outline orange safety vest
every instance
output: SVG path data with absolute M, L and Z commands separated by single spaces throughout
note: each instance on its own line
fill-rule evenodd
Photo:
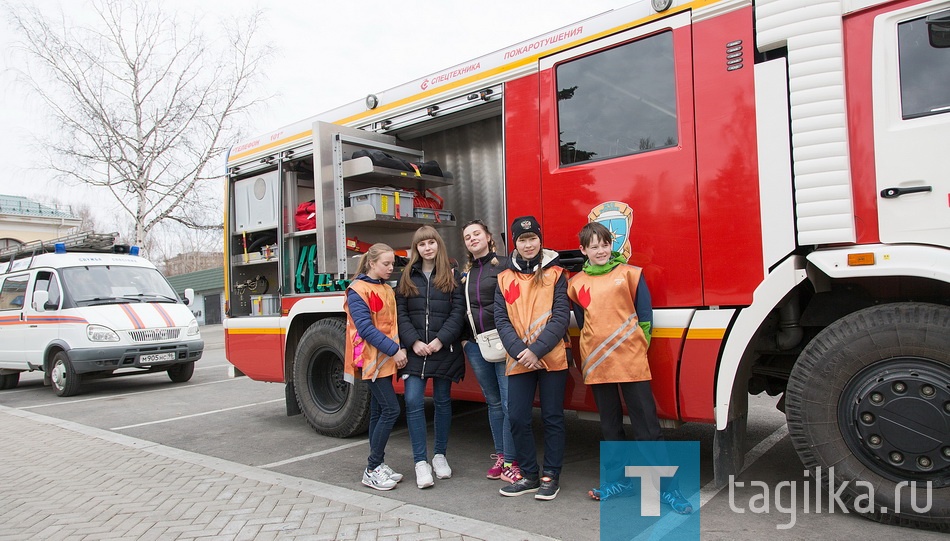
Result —
M 646 381 L 652 379 L 647 357 L 647 342 L 635 309 L 636 291 L 643 270 L 634 266 L 622 264 L 603 275 L 594 276 L 581 272 L 572 277 L 568 284 L 568 294 L 572 301 L 584 308 L 584 326 L 581 330 L 579 342 L 582 361 L 581 371 L 586 384 L 612 383 Z
M 526 274 L 507 269 L 498 275 L 499 288 L 505 297 L 509 320 L 520 338 L 527 345 L 534 343 L 551 317 L 554 299 L 555 285 L 565 271 L 561 267 L 553 266 L 543 270 L 544 276 L 544 286 L 537 286 L 534 281 L 534 274 Z M 566 344 L 562 340 L 549 352 L 540 359 L 544 368 L 549 371 L 567 370 Z M 532 371 L 509 355 L 506 360 L 506 375 L 525 373 Z
M 345 352 L 344 364 L 345 380 L 350 382 L 354 381 L 357 372 L 361 372 L 361 379 L 374 381 L 379 377 L 389 377 L 396 373 L 395 363 L 390 356 L 383 353 L 359 336 L 355 324 L 349 311 L 348 304 L 345 300 L 344 306 L 347 316 Z M 361 280 L 355 280 L 348 286 L 360 296 L 369 308 L 374 326 L 381 332 L 399 344 L 397 324 L 397 312 L 394 292 L 388 284 L 375 284 Z

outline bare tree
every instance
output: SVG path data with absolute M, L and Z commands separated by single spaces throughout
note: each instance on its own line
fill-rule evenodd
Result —
M 163 12 L 160 3 L 143 0 L 93 0 L 94 23 L 84 26 L 73 26 L 62 12 L 55 20 L 35 6 L 9 9 L 9 18 L 19 37 L 17 47 L 29 61 L 20 78 L 47 104 L 57 128 L 41 147 L 47 150 L 46 163 L 63 178 L 108 190 L 134 223 L 135 243 L 143 244 L 151 230 L 164 221 L 173 221 L 195 229 L 221 229 L 220 181 L 211 181 L 228 145 L 237 135 L 236 120 L 261 100 L 252 96 L 252 86 L 260 78 L 261 65 L 271 48 L 257 44 L 262 18 L 260 11 L 241 21 L 226 21 L 217 40 L 204 33 L 197 18 L 182 24 L 175 15 Z
M 165 274 L 169 276 L 213 268 L 220 268 L 223 264 L 222 239 L 220 232 L 187 228 L 177 223 L 166 223 L 157 227 L 156 232 L 145 245 L 150 260 L 162 269 Z

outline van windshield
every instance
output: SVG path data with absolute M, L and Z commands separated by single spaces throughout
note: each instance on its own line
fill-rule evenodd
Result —
M 62 269 L 61 273 L 65 289 L 75 303 L 83 305 L 110 303 L 149 302 L 178 302 L 178 297 L 162 275 L 157 270 L 143 267 L 95 265 L 97 266 L 71 267 Z

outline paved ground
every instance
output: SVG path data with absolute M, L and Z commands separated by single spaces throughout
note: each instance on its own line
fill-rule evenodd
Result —
M 37 539 L 62 540 L 124 539 L 137 540 L 258 540 L 281 539 L 308 540 L 423 540 L 431 539 L 484 540 L 547 539 L 534 534 L 449 514 L 379 496 L 369 491 L 352 490 L 189 452 L 87 426 L 0 406 L 0 454 L 3 466 L 0 475 L 0 541 Z

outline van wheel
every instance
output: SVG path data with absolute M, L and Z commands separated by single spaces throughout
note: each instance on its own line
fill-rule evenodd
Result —
M 366 431 L 369 423 L 369 388 L 361 379 L 351 385 L 343 380 L 344 371 L 343 358 L 345 350 L 345 324 L 339 318 L 327 318 L 314 323 L 304 333 L 300 341 L 294 361 L 294 387 L 298 405 L 310 425 L 319 433 L 334 437 L 348 437 Z
M 81 383 L 81 376 L 75 372 L 65 352 L 60 351 L 55 354 L 52 360 L 50 374 L 52 387 L 57 396 L 65 397 L 72 396 L 78 393 Z
M 175 365 L 167 371 L 168 376 L 172 382 L 181 383 L 189 381 L 193 376 L 195 368 L 195 361 Z
M 814 473 L 819 466 L 823 484 L 834 483 L 835 491 L 846 484 L 840 499 L 855 512 L 878 522 L 946 531 L 950 529 L 950 307 L 919 303 L 896 303 L 872 307 L 850 314 L 824 329 L 806 346 L 791 372 L 786 393 L 786 411 L 790 437 L 806 469 Z
M 0 390 L 6 390 L 15 388 L 18 384 L 20 376 L 20 372 L 15 372 L 13 373 L 7 374 L 0 376 Z

